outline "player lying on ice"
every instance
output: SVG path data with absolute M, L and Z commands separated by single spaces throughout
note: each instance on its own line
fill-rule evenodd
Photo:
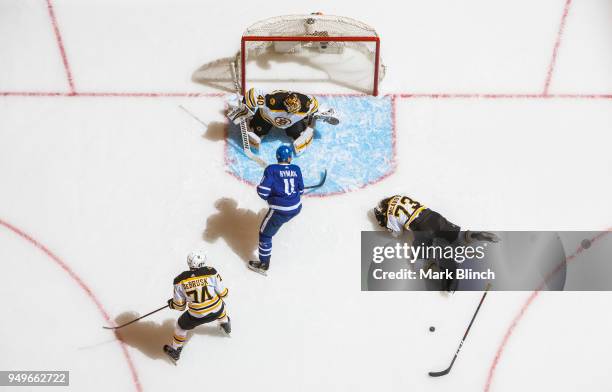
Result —
M 405 195 L 394 195 L 380 201 L 374 209 L 374 214 L 379 225 L 387 230 L 397 237 L 404 231 L 412 231 L 426 238 L 415 238 L 415 242 L 423 246 L 432 246 L 435 240 L 443 240 L 450 245 L 464 245 L 475 241 L 498 242 L 499 238 L 493 233 L 481 231 L 465 231 L 461 237 L 461 227 L 450 222 L 440 214 L 428 208 L 419 202 Z M 444 291 L 455 292 L 458 283 L 455 279 L 445 281 L 443 287 Z M 445 263 L 445 270 L 454 270 L 455 263 Z M 430 263 L 428 267 L 432 267 L 434 263 Z
M 274 127 L 282 129 L 293 139 L 293 148 L 296 155 L 301 154 L 312 142 L 314 135 L 314 126 L 318 119 L 336 125 L 340 122 L 334 115 L 333 108 L 322 113 L 318 112 L 319 106 L 317 99 L 313 96 L 290 91 L 278 90 L 267 93 L 260 89 L 252 88 L 246 92 L 245 98 L 235 94 L 230 100 L 227 116 L 234 124 L 238 124 L 242 121 L 246 121 L 248 126 L 248 135 L 250 144 L 255 148 L 259 148 L 261 141 L 270 131 Z
M 229 335 L 231 331 L 230 319 L 223 299 L 228 295 L 228 289 L 224 287 L 221 277 L 214 268 L 206 265 L 206 253 L 199 251 L 193 251 L 188 255 L 187 262 L 189 270 L 183 272 L 174 279 L 174 291 L 173 298 L 168 300 L 169 308 L 185 312 L 178 318 L 175 328 L 172 345 L 163 345 L 163 350 L 175 363 L 179 360 L 182 349 L 187 339 L 187 332 L 200 325 L 217 321 L 225 333 Z

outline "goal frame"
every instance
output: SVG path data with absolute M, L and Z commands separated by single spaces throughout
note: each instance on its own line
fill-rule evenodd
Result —
M 378 96 L 379 90 L 380 49 L 380 38 L 377 36 L 292 36 L 265 36 L 243 35 L 241 41 L 240 59 L 241 81 L 241 86 L 242 94 L 245 95 L 246 83 L 246 60 L 247 55 L 246 48 L 247 42 L 279 42 L 283 41 L 302 42 L 375 42 L 374 65 L 374 73 L 372 93 L 373 96 Z

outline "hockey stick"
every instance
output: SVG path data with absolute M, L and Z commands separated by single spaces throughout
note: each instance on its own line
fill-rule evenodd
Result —
M 177 106 L 181 109 L 191 117 L 197 121 L 201 124 L 206 127 L 208 127 L 208 124 L 203 121 L 191 112 L 181 105 L 179 105 Z
M 261 158 L 257 156 L 251 151 L 247 131 L 247 127 L 246 120 L 240 120 L 240 128 L 243 150 L 246 156 L 250 159 L 258 163 L 261 167 L 265 168 L 268 164 Z M 234 86 L 237 94 L 240 94 L 241 90 L 239 85 L 237 76 L 235 63 L 231 61 L 232 78 L 234 82 Z
M 439 377 L 448 374 L 451 370 L 454 364 L 463 345 L 465 340 L 476 317 L 480 309 L 483 302 L 486 297 L 491 285 L 492 284 L 488 283 L 483 294 L 474 314 L 465 332 L 457 350 L 451 362 L 450 366 L 446 369 L 442 371 L 438 372 L 428 372 L 429 376 L 434 377 Z
M 326 180 L 327 173 L 327 169 L 326 168 L 322 174 L 321 179 L 317 184 L 306 186 L 305 185 L 304 189 L 315 189 L 320 187 L 323 186 Z
M 114 330 L 125 327 L 126 326 L 136 322 L 159 311 L 168 307 L 168 305 L 164 305 L 164 306 L 157 309 L 140 317 L 119 326 L 111 327 L 103 326 L 104 329 L 110 329 Z

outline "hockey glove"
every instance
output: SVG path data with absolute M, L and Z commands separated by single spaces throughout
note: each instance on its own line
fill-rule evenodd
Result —
M 240 124 L 241 121 L 245 120 L 245 121 L 252 117 L 254 113 L 243 101 L 240 95 L 236 94 L 228 100 L 228 110 L 226 116 L 236 125 Z
M 179 310 L 179 308 L 175 306 L 175 305 L 172 298 L 167 301 L 168 305 L 169 308 L 172 309 Z
M 230 107 L 227 112 L 227 117 L 236 125 L 240 124 L 241 121 L 245 121 L 251 118 L 254 114 L 247 106 L 243 104 L 243 105 L 236 107 Z

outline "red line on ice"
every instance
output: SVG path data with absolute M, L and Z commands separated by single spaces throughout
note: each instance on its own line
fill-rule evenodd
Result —
M 47 4 L 48 13 L 51 20 L 57 44 L 59 48 L 65 71 L 71 95 L 75 93 L 75 88 L 72 74 L 61 35 L 51 0 L 46 0 Z
M 561 43 L 562 36 L 565 28 L 567 18 L 572 1 L 573 0 L 566 0 L 564 9 L 558 31 L 557 36 L 548 70 L 543 92 L 544 95 L 548 95 L 548 93 L 551 81 L 556 64 L 558 53 L 559 48 Z
M 566 265 L 587 249 L 581 245 L 574 253 L 566 258 L 565 262 L 560 264 L 556 269 L 552 271 L 535 291 L 533 291 L 522 306 L 519 311 L 510 324 L 497 350 L 494 358 L 490 366 L 484 390 L 486 392 L 490 391 L 497 366 L 509 341 L 515 329 L 527 311 L 534 301 L 539 295 L 546 282 L 557 273 L 560 268 L 564 265 Z M 612 228 L 608 228 L 607 230 L 600 233 L 595 237 L 590 239 L 591 245 L 605 236 L 611 233 Z
M 173 98 L 175 97 L 182 98 L 217 97 L 223 97 L 226 93 L 208 93 L 186 92 L 123 92 L 125 93 L 117 92 L 80 92 L 75 95 L 81 97 L 123 97 L 138 98 L 142 97 L 147 98 Z
M 0 219 L 0 225 L 3 226 L 31 244 L 43 252 L 71 277 L 76 284 L 81 288 L 94 303 L 102 315 L 104 319 L 108 324 L 112 323 L 111 319 L 101 303 L 91 290 L 77 274 L 63 261 L 45 246 L 23 231 L 16 227 Z M 140 383 L 138 375 L 125 343 L 120 340 L 115 331 L 115 335 L 120 346 L 130 371 L 135 389 L 140 392 L 142 391 L 142 387 Z
M 506 99 L 511 100 L 534 100 L 567 99 L 585 100 L 612 99 L 612 94 L 518 94 L 496 93 L 413 93 L 398 93 L 397 96 L 404 99 L 483 99 L 502 100 Z
M 82 97 L 119 98 L 125 97 L 128 98 L 190 98 L 213 97 L 223 97 L 226 93 L 172 92 L 75 92 L 71 93 L 59 92 L 42 92 L 8 91 L 6 92 L 0 92 L 0 96 L 15 97 L 71 97 L 75 98 Z
M 397 123 L 396 119 L 397 115 L 397 107 L 396 103 L 397 99 L 397 95 L 391 95 L 392 103 L 392 112 L 391 116 L 392 126 L 392 150 L 393 152 L 392 173 L 388 174 L 390 175 L 396 171 L 397 167 L 397 127 Z
M 550 94 L 536 93 L 538 94 L 496 93 L 390 93 L 383 96 L 388 97 L 393 97 L 401 99 L 470 99 L 529 100 L 571 99 L 578 100 L 607 100 L 612 99 L 612 94 L 590 94 L 586 93 Z M 0 91 L 0 97 L 66 97 L 121 98 L 123 97 L 134 98 L 221 98 L 229 94 L 221 92 L 212 93 L 184 92 L 74 92 L 70 93 L 64 92 L 43 91 L 39 92 L 35 91 Z M 346 96 L 363 97 L 368 96 L 363 94 L 325 94 L 315 93 L 316 96 Z

